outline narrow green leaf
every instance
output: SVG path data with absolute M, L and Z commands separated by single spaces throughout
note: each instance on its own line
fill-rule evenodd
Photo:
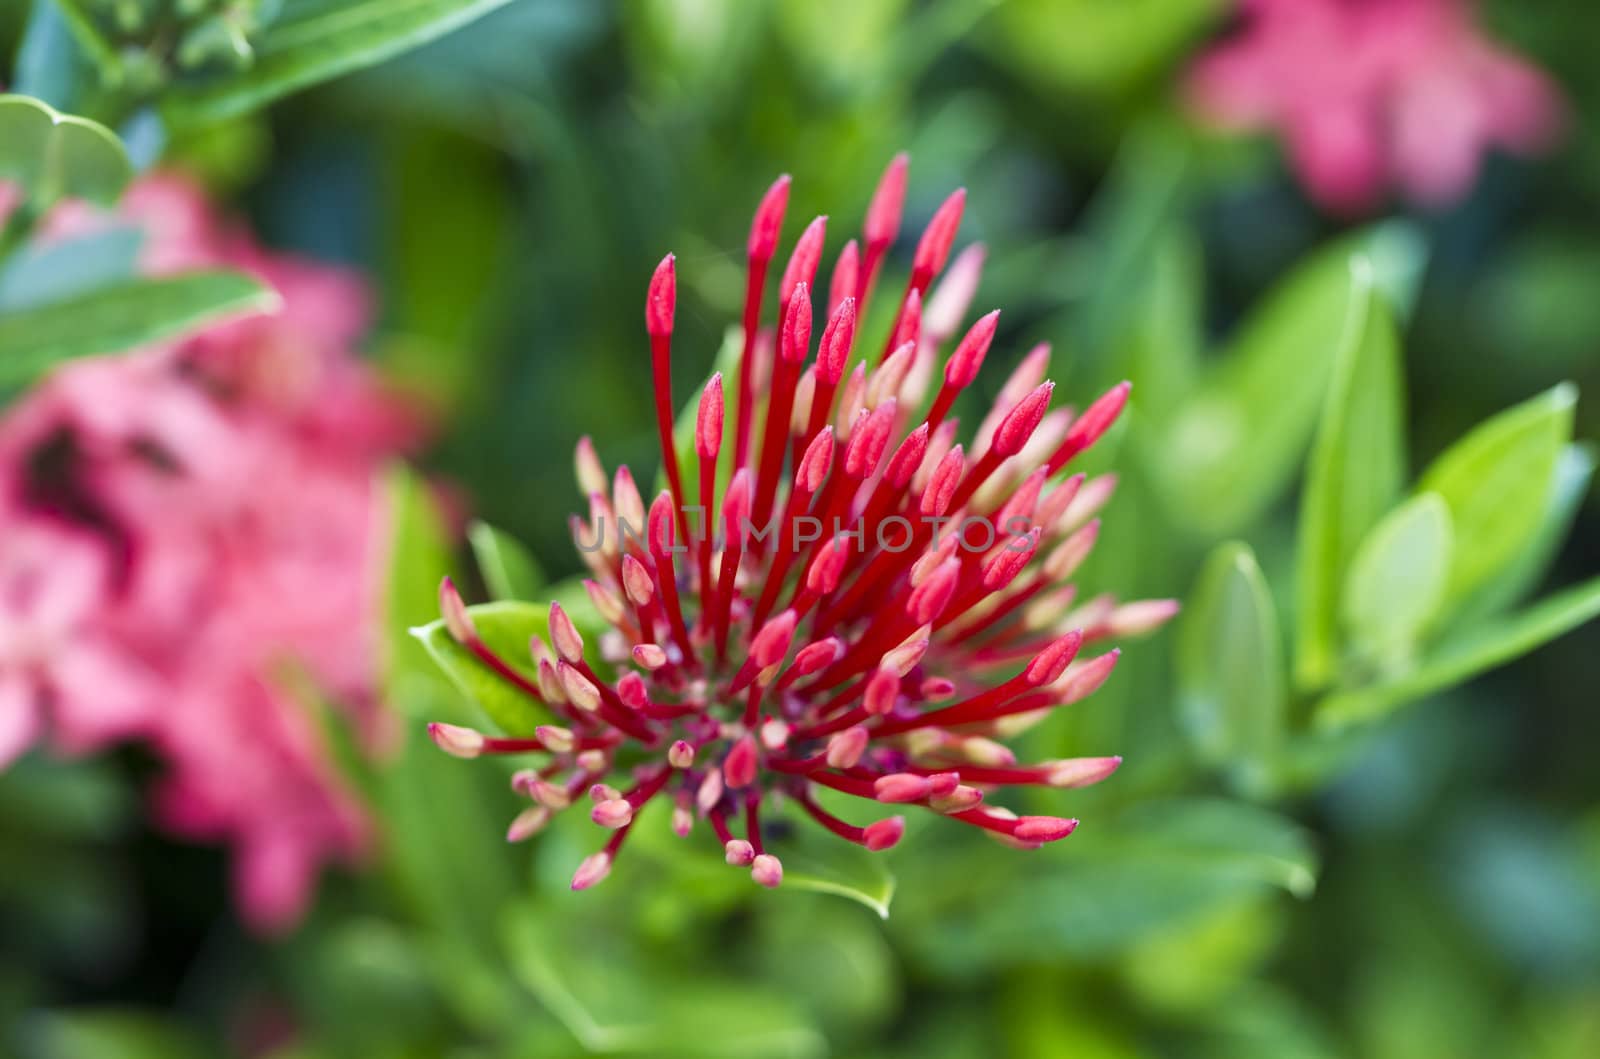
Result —
M 1269 590 L 1251 549 L 1241 543 L 1227 543 L 1214 551 L 1202 570 L 1179 633 L 1177 662 L 1182 720 L 1199 754 L 1210 763 L 1236 766 L 1250 782 L 1260 782 L 1280 742 L 1285 722 L 1286 700 L 1277 618 Z
M 117 281 L 131 280 L 134 275 L 142 233 L 134 227 L 115 227 L 80 237 L 56 242 L 30 244 L 6 259 L 0 267 L 0 314 L 38 306 L 84 294 Z
M 1332 695 L 1320 704 L 1317 714 L 1318 723 L 1329 728 L 1376 719 L 1400 706 L 1448 688 L 1531 651 L 1600 615 L 1600 577 L 1552 595 L 1515 615 L 1485 622 L 1435 649 L 1418 667 L 1401 679 L 1371 687 Z
M 873 852 L 823 831 L 809 820 L 799 820 L 782 840 L 769 843 L 772 852 L 780 858 L 784 867 L 783 886 L 828 893 L 855 901 L 873 910 L 880 918 L 887 919 L 896 886 L 895 877 L 888 871 L 883 852 Z
M 1451 615 L 1452 624 L 1463 628 L 1497 614 L 1526 599 L 1544 577 L 1570 533 L 1595 471 L 1597 461 L 1596 448 L 1591 442 L 1576 442 L 1565 447 L 1558 461 L 1549 497 L 1532 540 L 1499 572 L 1474 591 Z
M 1400 496 L 1405 479 L 1404 398 L 1398 339 L 1392 315 L 1375 288 L 1370 263 L 1359 257 L 1352 261 L 1358 306 L 1349 318 L 1311 456 L 1300 510 L 1297 564 L 1296 681 L 1303 687 L 1323 686 L 1332 678 L 1338 655 L 1337 626 L 1339 594 L 1358 543 Z
M 1342 621 L 1358 657 L 1370 660 L 1385 672 L 1398 672 L 1410 665 L 1425 634 L 1438 614 L 1447 586 L 1453 551 L 1453 537 L 1449 508 L 1438 494 L 1425 493 L 1402 504 L 1382 520 L 1361 543 L 1351 563 L 1343 600 Z
M 117 136 L 100 123 L 61 113 L 40 100 L 20 95 L 0 95 L 0 179 L 14 180 L 23 187 L 30 207 L 37 211 L 64 197 L 82 198 L 105 205 L 113 204 L 134 174 L 130 160 Z
M 427 43 L 505 5 L 510 0 L 343 0 L 333 3 L 310 0 L 287 0 L 281 14 L 254 43 L 255 61 L 246 71 L 202 88 L 171 90 L 162 103 L 163 116 L 174 126 L 221 121 L 263 106 L 281 96 L 376 64 Z
M 276 310 L 280 302 L 277 294 L 244 274 L 216 271 L 131 281 L 103 288 L 65 300 L 0 316 L 0 385 L 26 382 L 60 361 L 79 356 L 117 352 L 172 337 L 218 319 L 238 313 Z
M 1357 290 L 1347 262 L 1359 244 L 1343 241 L 1323 250 L 1298 267 L 1259 304 L 1231 338 L 1214 367 L 1195 386 L 1167 423 L 1163 449 L 1172 455 L 1162 467 L 1164 491 L 1171 506 L 1200 533 L 1215 534 L 1233 532 L 1261 512 L 1287 484 L 1307 444 L 1350 318 L 1364 309 L 1368 292 Z
M 525 735 L 549 719 L 549 713 L 541 703 L 500 676 L 452 638 L 440 619 L 411 630 L 457 687 L 478 706 L 495 727 L 508 734 Z M 537 671 L 532 663 L 529 648 L 530 636 L 548 637 L 548 605 L 506 601 L 478 605 L 467 608 L 482 639 L 510 667 L 532 683 L 537 681 Z
M 482 521 L 474 521 L 468 529 L 468 538 L 480 570 L 492 597 L 497 600 L 531 600 L 545 581 L 544 573 L 537 561 L 514 537 Z
M 1487 420 L 1445 451 L 1423 476 L 1417 489 L 1440 494 L 1449 506 L 1458 546 L 1452 566 L 1448 598 L 1458 600 L 1510 565 L 1532 543 L 1548 504 L 1560 455 L 1571 438 L 1576 388 L 1564 383 Z

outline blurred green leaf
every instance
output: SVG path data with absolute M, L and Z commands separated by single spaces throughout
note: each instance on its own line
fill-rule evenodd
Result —
M 1269 292 L 1234 333 L 1217 359 L 1173 416 L 1162 439 L 1169 457 L 1158 467 L 1171 509 L 1198 533 L 1234 532 L 1260 514 L 1288 484 L 1309 440 L 1346 336 L 1362 333 L 1350 321 L 1362 318 L 1371 299 L 1371 283 L 1355 277 L 1348 262 L 1384 235 L 1381 228 L 1338 241 L 1312 255 Z
M 1437 493 L 1423 493 L 1401 505 L 1380 521 L 1360 544 L 1352 561 L 1343 598 L 1342 621 L 1358 656 L 1376 661 L 1382 670 L 1395 672 L 1410 664 L 1422 639 L 1439 612 L 1447 586 L 1454 544 L 1449 508 Z
M 1475 621 L 1494 615 L 1525 599 L 1544 577 L 1570 534 L 1595 471 L 1597 451 L 1592 443 L 1578 442 L 1565 446 L 1556 465 L 1554 484 L 1532 540 L 1498 573 L 1492 576 L 1451 614 L 1452 624 L 1466 628 Z
M 468 527 L 468 538 L 480 571 L 492 597 L 498 601 L 531 600 L 545 581 L 544 574 L 536 559 L 516 540 L 508 534 L 482 521 L 475 521 Z
M 1181 714 L 1194 745 L 1207 762 L 1236 768 L 1249 783 L 1261 782 L 1282 739 L 1287 704 L 1276 613 L 1268 587 L 1250 548 L 1242 543 L 1228 543 L 1215 550 L 1205 564 L 1185 612 L 1176 648 Z
M 32 243 L 5 260 L 0 269 L 0 313 L 15 311 L 73 297 L 133 276 L 142 233 L 132 227 L 117 227 L 85 236 L 41 245 Z
M 545 706 L 498 674 L 452 638 L 441 619 L 410 630 L 463 694 L 479 706 L 488 720 L 502 732 L 520 735 L 530 734 L 536 725 L 547 722 L 550 716 Z M 532 685 L 536 683 L 538 673 L 531 660 L 529 645 L 531 636 L 548 637 L 548 606 L 529 602 L 501 601 L 467 608 L 482 641 L 513 670 Z
M 115 202 L 133 175 L 132 165 L 120 141 L 112 131 L 94 121 L 61 113 L 42 101 L 21 95 L 0 95 L 0 179 L 16 181 L 23 187 L 29 207 L 38 212 L 63 197 L 82 198 L 107 206 Z
M 1354 258 L 1356 309 L 1348 319 L 1311 456 L 1300 508 L 1297 566 L 1296 678 L 1301 687 L 1320 687 L 1332 678 L 1338 654 L 1337 631 L 1340 592 L 1358 543 L 1400 496 L 1405 478 L 1404 397 L 1398 338 L 1392 315 L 1373 286 L 1371 266 L 1362 258 Z
M 245 313 L 277 311 L 279 296 L 252 278 L 237 272 L 199 272 L 116 284 L 46 305 L 0 315 L 0 385 L 28 382 L 58 362 L 74 357 L 128 350 L 181 334 L 224 317 Z
M 1445 689 L 1529 652 L 1600 615 L 1600 577 L 1551 595 L 1517 614 L 1486 621 L 1440 644 L 1415 669 L 1402 678 L 1368 688 L 1334 694 L 1323 701 L 1317 711 L 1318 723 L 1331 727 L 1375 719 L 1401 705 Z
M 174 126 L 213 122 L 236 116 L 266 104 L 281 96 L 376 64 L 436 39 L 506 4 L 510 0 L 285 0 L 281 14 L 253 41 L 256 56 L 250 68 L 205 87 L 172 89 L 164 98 L 161 109 L 164 117 Z
M 887 919 L 897 882 L 886 866 L 883 854 L 839 839 L 804 820 L 799 822 L 781 839 L 769 843 L 772 852 L 780 858 L 784 867 L 783 886 L 809 890 L 836 895 L 858 902 L 874 911 L 880 918 Z
M 1549 504 L 1560 454 L 1570 441 L 1577 390 L 1569 384 L 1561 384 L 1486 421 L 1442 453 L 1422 477 L 1417 490 L 1439 493 L 1449 506 L 1458 546 L 1452 566 L 1448 597 L 1459 599 L 1505 568 L 1533 542 Z
M 540 906 L 524 905 L 511 908 L 503 932 L 509 962 L 518 981 L 565 1026 L 585 1052 L 600 1054 L 640 1054 L 654 1056 L 810 1057 L 827 1053 L 826 1041 L 805 1014 L 785 996 L 751 983 L 706 974 L 684 975 L 678 963 L 657 966 L 627 944 L 626 938 L 576 916 L 540 915 Z
M 200 1059 L 215 1054 L 204 1047 L 194 1032 L 174 1019 L 133 1009 L 87 1008 L 41 1014 L 25 1025 L 22 1031 L 28 1053 L 36 1059 L 125 1059 Z

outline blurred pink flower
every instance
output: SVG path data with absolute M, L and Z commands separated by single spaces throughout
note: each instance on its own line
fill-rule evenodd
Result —
M 1238 0 L 1242 26 L 1195 63 L 1187 87 L 1191 103 L 1206 118 L 1226 128 L 1245 131 L 1275 129 L 1283 138 L 1292 163 L 1311 196 L 1328 208 L 1349 214 L 1373 208 L 1392 185 L 1425 207 L 1448 205 L 1469 192 L 1483 154 L 1495 148 L 1518 154 L 1533 154 L 1552 145 L 1561 130 L 1563 108 L 1556 88 L 1540 70 L 1483 36 L 1465 0 Z
M 155 746 L 170 768 L 155 801 L 161 822 L 181 835 L 235 846 L 236 891 L 247 920 L 265 931 L 291 926 L 302 914 L 321 863 L 358 858 L 369 837 L 362 811 L 325 757 L 313 699 L 324 697 L 374 749 L 386 734 L 376 698 L 384 514 L 374 479 L 381 464 L 415 438 L 417 419 L 356 357 L 351 348 L 367 320 L 367 292 L 352 274 L 264 251 L 242 230 L 215 217 L 198 189 L 179 177 L 155 176 L 134 185 L 113 217 L 74 203 L 57 209 L 45 222 L 46 237 L 61 238 L 131 219 L 147 233 L 140 266 L 150 274 L 224 265 L 256 273 L 283 296 L 282 312 L 228 321 L 182 342 L 126 355 L 78 361 L 56 372 L 0 421 L 0 763 L 37 739 L 48 721 L 57 748 L 76 753 L 112 738 L 139 735 Z

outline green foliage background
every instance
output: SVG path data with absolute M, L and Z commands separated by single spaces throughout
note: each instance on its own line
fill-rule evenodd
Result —
M 370 355 L 436 404 L 440 433 L 422 468 L 457 483 L 490 530 L 450 543 L 412 476 L 397 471 L 391 698 L 414 736 L 388 768 L 353 767 L 386 833 L 371 874 L 330 878 L 312 919 L 278 944 L 248 938 L 227 908 L 224 855 L 165 842 L 142 823 L 137 753 L 70 765 L 31 758 L 0 778 L 0 1051 L 33 1057 L 710 1055 L 1573 1057 L 1600 1055 L 1600 648 L 1593 625 L 1546 643 L 1596 612 L 1600 514 L 1589 477 L 1600 387 L 1600 80 L 1590 56 L 1600 12 L 1582 3 L 1488 4 L 1487 22 L 1558 78 L 1574 111 L 1566 148 L 1537 165 L 1493 159 L 1471 198 L 1447 212 L 1337 225 L 1306 204 L 1270 144 L 1214 141 L 1193 130 L 1172 102 L 1183 61 L 1219 24 L 1219 0 L 628 0 L 294 0 L 205 8 L 189 52 L 82 33 L 96 0 L 44 0 L 0 12 L 0 82 L 117 131 L 135 168 L 163 161 L 195 169 L 276 245 L 361 267 L 382 299 Z M 603 888 L 572 896 L 565 885 L 592 829 L 559 826 L 527 848 L 499 841 L 514 806 L 501 773 L 445 759 L 420 738 L 420 719 L 477 721 L 476 707 L 403 629 L 433 618 L 432 585 L 448 570 L 490 595 L 547 598 L 579 565 L 566 535 L 574 439 L 590 433 L 609 465 L 655 466 L 640 308 L 648 271 L 667 248 L 680 255 L 678 402 L 708 368 L 740 305 L 747 215 L 774 174 L 796 175 L 791 219 L 829 211 L 835 231 L 854 230 L 881 166 L 902 147 L 913 155 L 908 228 L 959 183 L 971 191 L 962 235 L 991 249 L 975 311 L 1004 307 L 1003 329 L 968 416 L 1035 339 L 1056 343 L 1053 376 L 1077 405 L 1124 376 L 1136 382 L 1131 413 L 1100 459 L 1124 474 L 1089 584 L 1187 601 L 1177 626 L 1135 645 L 1108 688 L 1035 738 L 1036 752 L 1124 753 L 1130 765 L 1103 789 L 1071 795 L 1081 833 L 1031 858 L 922 825 L 883 864 L 817 863 L 818 888 L 765 894 L 649 821 Z M 16 385 L 55 359 L 175 330 L 260 293 L 220 275 L 159 302 L 109 283 L 33 310 L 9 305 L 0 269 L 0 386 Z M 205 43 L 226 29 L 248 40 L 251 62 L 225 62 Z M 119 180 L 114 157 L 82 179 Z M 502 617 L 522 637 L 531 607 Z

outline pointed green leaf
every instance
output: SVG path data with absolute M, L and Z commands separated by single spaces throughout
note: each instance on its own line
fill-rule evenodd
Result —
M 1490 620 L 1441 645 L 1403 678 L 1368 688 L 1335 694 L 1322 702 L 1317 713 L 1318 724 L 1333 727 L 1376 719 L 1400 706 L 1448 688 L 1520 656 L 1595 618 L 1600 612 L 1600 577 L 1552 595 L 1516 615 Z
M 59 361 L 78 356 L 118 352 L 172 337 L 227 316 L 248 312 L 275 311 L 280 302 L 277 294 L 250 277 L 239 273 L 215 271 L 120 283 L 46 305 L 0 315 L 0 384 L 26 383 Z
M 827 1053 L 827 1042 L 804 1011 L 789 998 L 760 984 L 721 975 L 684 976 L 679 965 L 654 959 L 627 934 L 579 913 L 545 914 L 539 906 L 528 904 L 511 908 L 505 922 L 506 959 L 517 982 L 568 1030 L 584 1052 L 603 1055 L 626 1054 L 661 1056 L 728 1056 L 802 1059 Z
M 1358 543 L 1400 496 L 1405 476 L 1404 409 L 1403 382 L 1396 329 L 1390 310 L 1373 285 L 1371 265 L 1362 257 L 1353 261 L 1359 307 L 1349 318 L 1309 463 L 1300 512 L 1297 563 L 1296 677 L 1300 686 L 1322 686 L 1332 678 L 1338 655 L 1337 626 L 1340 592 Z
M 1213 368 L 1198 382 L 1167 424 L 1166 450 L 1172 454 L 1163 472 L 1170 503 L 1203 533 L 1224 533 L 1243 525 L 1263 509 L 1287 482 L 1309 438 L 1348 319 L 1363 302 L 1355 292 L 1347 263 L 1351 247 L 1343 242 L 1312 257 L 1275 288 L 1236 331 Z
M 897 882 L 888 869 L 882 852 L 873 852 L 823 831 L 810 820 L 797 820 L 796 824 L 782 840 L 769 843 L 770 851 L 779 857 L 784 867 L 783 886 L 834 894 L 865 905 L 886 920 Z
M 63 197 L 83 198 L 104 205 L 113 204 L 134 175 L 131 163 L 118 137 L 99 122 L 61 113 L 38 99 L 17 95 L 0 95 L 0 179 L 17 181 L 23 188 L 30 207 L 38 212 Z
M 1449 599 L 1460 599 L 1504 569 L 1533 542 L 1549 502 L 1561 453 L 1571 439 L 1576 388 L 1565 383 L 1489 419 L 1446 450 L 1423 476 L 1417 489 L 1440 494 L 1449 506 L 1458 544 L 1451 572 Z
M 411 630 L 458 688 L 483 710 L 484 715 L 503 733 L 524 735 L 551 718 L 546 706 L 499 675 L 451 637 L 440 619 Z M 529 645 L 531 636 L 548 637 L 548 604 L 506 601 L 471 606 L 467 609 L 481 638 L 505 663 L 531 683 L 537 681 L 537 671 L 531 660 Z
M 250 68 L 204 87 L 171 89 L 164 98 L 161 111 L 170 123 L 180 125 L 220 121 L 253 110 L 291 92 L 371 66 L 432 41 L 507 4 L 506 0 L 286 0 L 282 13 L 252 42 L 256 56 Z
M 1451 616 L 1453 624 L 1465 628 L 1480 620 L 1497 614 L 1527 598 L 1545 576 L 1570 533 L 1596 468 L 1596 448 L 1592 443 L 1578 442 L 1566 446 L 1557 462 L 1553 484 L 1538 527 L 1530 543 L 1499 572 L 1474 591 Z
M 1215 550 L 1204 565 L 1179 632 L 1177 664 L 1182 718 L 1198 753 L 1208 762 L 1239 767 L 1247 779 L 1259 781 L 1280 744 L 1285 721 L 1286 701 L 1277 618 L 1269 590 L 1251 549 L 1242 543 L 1228 543 Z
M 481 573 L 492 597 L 497 600 L 534 600 L 537 591 L 545 582 L 543 571 L 537 561 L 517 540 L 506 533 L 482 521 L 474 521 L 468 530 L 468 538 Z
M 1439 494 L 1425 493 L 1404 503 L 1381 521 L 1361 543 L 1351 563 L 1343 600 L 1342 622 L 1358 657 L 1373 661 L 1382 670 L 1396 673 L 1411 663 L 1427 630 L 1438 614 L 1447 586 L 1453 551 L 1453 537 L 1449 509 Z
M 0 267 L 0 314 L 35 307 L 81 295 L 116 282 L 134 278 L 142 233 L 132 226 L 111 228 L 84 236 L 55 242 L 29 244 L 6 259 Z

